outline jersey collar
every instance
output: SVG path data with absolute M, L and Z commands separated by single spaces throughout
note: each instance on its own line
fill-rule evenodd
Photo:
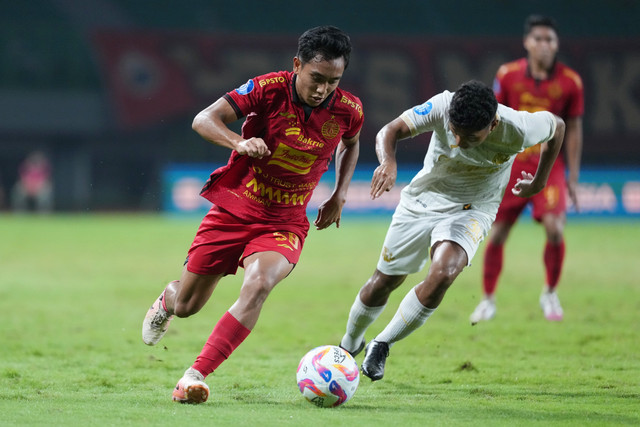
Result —
M 546 80 L 550 80 L 554 75 L 556 71 L 557 60 L 557 56 L 553 62 L 549 70 L 548 71 L 548 76 Z M 534 79 L 531 72 L 530 64 L 528 58 L 526 58 L 526 65 L 527 63 L 525 75 L 529 78 Z

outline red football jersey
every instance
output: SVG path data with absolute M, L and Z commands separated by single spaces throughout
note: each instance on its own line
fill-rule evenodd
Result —
M 532 77 L 529 71 L 527 57 L 515 61 L 504 64 L 499 68 L 494 81 L 494 90 L 498 102 L 514 109 L 532 112 L 545 110 L 554 113 L 565 120 L 569 118 L 582 116 L 584 112 L 584 94 L 582 81 L 578 73 L 562 63 L 556 62 L 547 80 L 537 80 Z M 536 162 L 540 147 L 537 145 L 526 150 L 518 155 L 518 160 L 534 156 L 532 160 Z
M 233 151 L 227 164 L 213 172 L 200 194 L 213 203 L 243 219 L 284 223 L 291 221 L 306 221 L 306 207 L 321 177 L 327 169 L 331 159 L 342 137 L 352 138 L 360 131 L 364 119 L 361 101 L 353 95 L 338 88 L 318 107 L 311 109 L 307 107 L 307 115 L 294 89 L 295 77 L 294 72 L 282 71 L 268 74 L 251 79 L 244 85 L 226 94 L 225 98 L 231 105 L 239 117 L 247 117 L 242 129 L 243 138 L 259 137 L 263 139 L 271 152 L 270 156 L 261 159 L 242 156 Z

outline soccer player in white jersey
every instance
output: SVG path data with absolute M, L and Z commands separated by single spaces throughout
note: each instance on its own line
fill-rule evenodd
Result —
M 508 182 L 511 168 L 516 154 L 531 146 L 542 143 L 539 164 L 535 175 L 525 172 L 510 191 L 522 197 L 529 197 L 543 189 L 563 141 L 565 125 L 561 118 L 544 111 L 532 113 L 514 110 L 498 103 L 491 88 L 478 81 L 471 81 L 461 85 L 455 93 L 445 91 L 433 97 L 423 104 L 407 110 L 380 130 L 376 137 L 376 152 L 380 164 L 373 173 L 370 193 L 373 200 L 394 186 L 397 174 L 396 149 L 398 140 L 433 131 L 422 169 L 403 190 L 386 236 L 376 270 L 360 290 L 352 306 L 340 346 L 355 356 L 365 347 L 365 331 L 385 309 L 390 293 L 400 286 L 408 275 L 420 271 L 431 256 L 431 264 L 425 279 L 410 290 L 404 298 L 391 321 L 366 347 L 362 372 L 373 381 L 383 378 L 389 348 L 424 324 L 441 302 L 448 288 L 465 267 L 469 265 L 480 243 L 490 229 Z

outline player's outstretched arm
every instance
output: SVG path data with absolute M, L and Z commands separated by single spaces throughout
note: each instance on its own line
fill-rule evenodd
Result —
M 320 205 L 317 218 L 313 224 L 320 230 L 328 227 L 335 222 L 339 229 L 342 208 L 346 201 L 347 193 L 357 162 L 359 154 L 359 141 L 360 131 L 358 134 L 352 138 L 342 140 L 336 150 L 335 160 L 336 176 L 336 183 L 332 195 Z
M 549 175 L 553 165 L 559 153 L 563 142 L 565 130 L 565 123 L 559 116 L 555 116 L 556 124 L 554 136 L 545 144 L 541 145 L 540 159 L 535 176 L 522 171 L 522 178 L 518 179 L 512 190 L 513 194 L 522 197 L 530 197 L 540 192 L 546 186 Z
M 396 147 L 399 140 L 407 138 L 411 135 L 410 129 L 402 119 L 398 117 L 383 127 L 376 136 L 376 153 L 380 165 L 375 169 L 372 180 L 370 194 L 371 198 L 375 199 L 381 196 L 385 191 L 389 191 L 395 184 L 397 175 Z
M 583 141 L 582 117 L 573 117 L 566 120 L 566 129 L 564 143 L 567 163 L 569 173 L 567 183 L 569 195 L 575 207 L 579 212 L 579 206 L 577 198 L 577 186 L 579 175 L 581 160 Z
M 191 127 L 203 138 L 213 144 L 229 148 L 236 151 L 240 154 L 260 158 L 271 154 L 265 142 L 260 138 L 250 138 L 245 140 L 242 136 L 234 132 L 228 128 L 227 124 L 238 120 L 236 113 L 228 102 L 224 98 L 220 98 L 195 116 Z

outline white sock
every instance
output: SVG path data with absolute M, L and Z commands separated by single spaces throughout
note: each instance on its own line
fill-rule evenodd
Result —
M 363 304 L 358 293 L 351 308 L 346 328 L 346 332 L 341 341 L 341 346 L 348 351 L 354 351 L 358 348 L 362 341 L 367 328 L 376 320 L 383 311 L 387 304 L 376 307 L 369 307 Z
M 414 286 L 401 302 L 397 311 L 393 318 L 385 328 L 374 340 L 388 343 L 390 347 L 396 342 L 406 337 L 425 323 L 435 310 L 424 306 L 419 302 Z

